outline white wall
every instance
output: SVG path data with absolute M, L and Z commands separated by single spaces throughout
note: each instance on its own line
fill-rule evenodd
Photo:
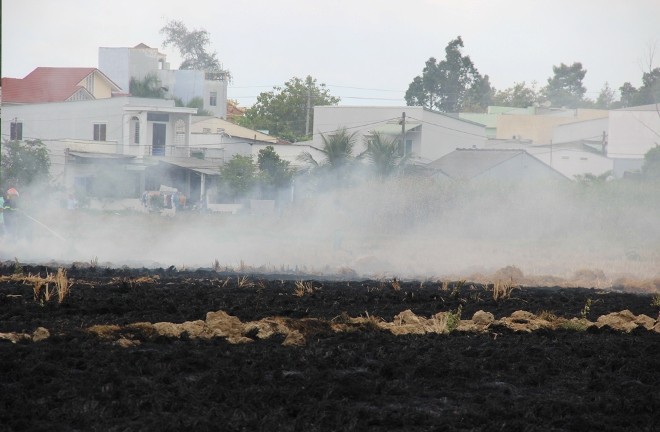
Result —
M 613 171 L 614 167 L 613 160 L 607 158 L 601 155 L 586 151 L 574 149 L 565 148 L 563 149 L 554 149 L 535 154 L 536 157 L 571 179 L 574 179 L 576 175 L 580 175 L 591 174 L 597 176 L 601 175 L 608 171 Z
M 596 141 L 602 140 L 603 133 L 607 133 L 609 128 L 609 118 L 601 118 L 596 119 L 564 124 L 560 125 L 554 127 L 552 142 L 554 144 L 581 141 L 581 140 Z
M 656 145 L 660 145 L 660 113 L 654 109 L 656 106 L 651 106 L 646 110 L 626 109 L 610 111 L 610 120 L 607 153 L 607 157 L 618 159 L 642 159 L 647 152 Z
M 198 97 L 202 98 L 203 102 L 203 108 L 218 117 L 226 118 L 227 92 L 227 81 L 213 80 L 205 80 L 205 71 L 189 70 L 161 70 L 157 72 L 162 85 L 169 89 L 168 94 L 182 100 L 184 104 L 188 104 L 193 98 Z M 210 106 L 210 98 L 211 92 L 217 92 L 216 105 Z
M 127 93 L 129 92 L 130 78 L 142 79 L 150 73 L 157 74 L 159 67 L 159 59 L 165 57 L 158 53 L 157 49 L 132 48 L 126 47 L 99 47 L 99 69 Z
M 414 156 L 429 162 L 445 155 L 458 148 L 483 148 L 486 139 L 485 126 L 465 121 L 446 115 L 429 111 L 419 107 L 325 106 L 316 106 L 314 111 L 313 145 L 321 149 L 323 145 L 320 133 L 326 135 L 335 131 L 340 128 L 345 127 L 349 133 L 356 132 L 356 143 L 355 154 L 362 152 L 365 148 L 363 137 L 371 131 L 383 125 L 397 125 L 402 118 L 402 113 L 406 112 L 406 124 L 412 124 L 419 123 L 418 132 L 412 131 L 406 134 L 406 140 L 412 139 L 413 143 L 412 151 Z M 400 138 L 400 134 L 392 137 Z

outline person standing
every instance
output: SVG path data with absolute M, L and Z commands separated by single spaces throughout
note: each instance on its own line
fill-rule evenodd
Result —
M 6 193 L 3 204 L 3 210 L 4 228 L 6 233 L 13 236 L 17 235 L 18 225 L 17 203 L 19 195 L 18 191 L 14 188 L 9 188 Z
M 3 236 L 5 232 L 4 223 L 4 206 L 5 201 L 4 200 L 4 196 L 0 196 L 0 236 Z

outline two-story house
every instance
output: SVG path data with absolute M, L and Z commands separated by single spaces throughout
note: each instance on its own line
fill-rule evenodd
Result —
M 166 55 L 144 44 L 140 44 L 134 47 L 99 47 L 99 69 L 119 85 L 125 92 L 129 92 L 131 78 L 141 80 L 151 74 L 156 75 L 167 98 L 178 98 L 186 105 L 196 97 L 203 101 L 203 109 L 216 117 L 227 118 L 227 94 L 228 76 L 225 71 L 181 70 L 171 69 L 166 59 Z
M 60 102 L 48 102 L 4 105 L 3 110 L 2 131 L 13 131 L 13 135 L 2 138 L 23 140 L 38 139 L 45 143 L 50 154 L 53 178 L 69 190 L 77 188 L 97 196 L 128 197 L 138 197 L 145 188 L 153 188 L 158 180 L 150 178 L 148 169 L 163 160 L 173 160 L 190 159 L 190 128 L 192 115 L 197 111 L 193 108 L 176 107 L 172 100 L 138 98 L 120 96 L 111 98 Z M 184 193 L 199 192 L 201 179 L 193 177 L 188 181 Z M 191 171 L 208 168 L 197 163 L 190 167 Z M 213 166 L 214 172 L 205 171 L 205 175 L 219 174 L 219 167 Z

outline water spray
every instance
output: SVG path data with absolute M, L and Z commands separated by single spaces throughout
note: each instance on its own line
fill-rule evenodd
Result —
M 61 235 L 40 221 L 29 215 L 23 211 L 19 209 L 14 209 L 20 211 L 24 216 L 45 228 L 46 229 L 55 236 L 61 240 L 66 241 L 66 239 Z

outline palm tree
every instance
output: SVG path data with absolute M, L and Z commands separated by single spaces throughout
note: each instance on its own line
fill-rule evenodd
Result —
M 366 145 L 366 149 L 364 156 L 369 159 L 378 176 L 382 178 L 390 176 L 398 171 L 405 163 L 409 156 L 401 154 L 401 149 L 398 141 L 392 138 L 388 138 L 378 132 L 374 132 L 371 136 L 365 137 Z
M 155 98 L 163 99 L 165 97 L 166 89 L 162 86 L 159 78 L 154 74 L 148 74 L 141 80 L 132 77 L 129 84 L 129 91 L 131 95 L 136 97 Z
M 315 148 L 324 155 L 325 159 L 322 161 L 318 161 L 308 152 L 304 152 L 299 155 L 297 159 L 308 164 L 312 170 L 321 173 L 326 172 L 335 176 L 335 181 L 340 184 L 351 175 L 350 171 L 356 158 L 352 155 L 356 138 L 356 132 L 350 133 L 344 127 L 328 135 L 321 134 L 321 138 L 323 142 L 323 148 Z
M 355 158 L 352 153 L 355 143 L 355 137 L 356 133 L 350 133 L 344 128 L 340 128 L 335 133 L 328 135 L 321 134 L 321 138 L 323 142 L 323 148 L 316 148 L 325 155 L 325 160 L 320 162 L 315 160 L 309 152 L 303 152 L 297 159 L 305 162 L 314 167 L 325 167 L 332 169 L 344 168 L 351 164 Z

